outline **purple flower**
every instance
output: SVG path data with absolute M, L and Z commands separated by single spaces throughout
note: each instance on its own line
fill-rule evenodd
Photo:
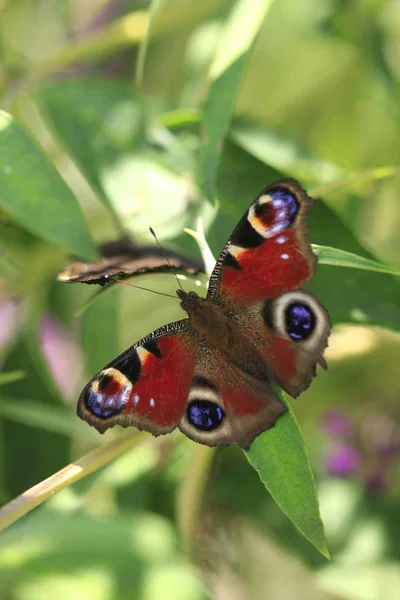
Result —
M 337 444 L 329 455 L 325 458 L 325 464 L 327 469 L 330 474 L 341 477 L 348 477 L 356 473 L 360 468 L 362 460 L 361 454 L 355 447 L 343 442 Z
M 387 476 L 381 471 L 377 471 L 371 474 L 367 479 L 366 484 L 368 491 L 372 493 L 378 493 L 387 488 L 388 484 Z
M 361 443 L 367 449 L 377 455 L 388 460 L 392 459 L 400 454 L 400 428 L 399 421 L 392 415 L 388 412 L 374 412 L 368 414 L 363 420 L 361 424 Z

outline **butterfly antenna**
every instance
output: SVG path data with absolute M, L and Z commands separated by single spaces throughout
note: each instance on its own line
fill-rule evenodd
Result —
M 154 290 L 142 286 L 138 286 L 134 284 L 132 284 L 120 279 L 118 279 L 113 276 L 109 278 L 111 279 L 117 283 L 123 284 L 128 286 L 150 292 L 167 297 L 175 299 L 179 299 L 177 296 L 164 293 Z
M 162 252 L 169 266 L 174 274 L 178 284 L 181 290 L 184 291 L 180 281 L 175 270 L 174 269 L 165 250 L 160 243 L 152 227 L 148 228 L 155 239 L 157 244 Z

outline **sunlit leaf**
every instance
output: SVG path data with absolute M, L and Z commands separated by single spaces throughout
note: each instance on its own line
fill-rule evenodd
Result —
M 61 142 L 67 149 L 99 196 L 109 209 L 115 212 L 115 206 L 107 191 L 104 179 L 105 173 L 120 162 L 125 153 L 130 152 L 143 135 L 143 106 L 140 97 L 133 92 L 131 85 L 123 82 L 102 80 L 93 78 L 42 84 L 36 91 L 50 123 Z
M 329 559 L 329 552 L 326 545 L 323 526 L 320 515 L 316 489 L 313 473 L 310 465 L 304 440 L 294 415 L 290 409 L 277 420 L 274 427 L 257 437 L 245 453 L 250 463 L 257 471 L 263 483 L 275 501 L 303 535 L 325 556 Z
M 329 182 L 342 176 L 345 172 L 342 168 L 329 161 L 317 158 L 307 153 L 298 146 L 294 140 L 272 131 L 263 127 L 237 123 L 232 128 L 230 136 L 236 144 L 261 161 L 287 175 L 306 181 Z
M 0 374 L 0 385 L 5 385 L 19 380 L 24 378 L 25 376 L 25 372 L 21 370 L 22 371 L 15 371 L 3 373 Z
M 143 39 L 139 47 L 138 56 L 136 66 L 136 82 L 139 87 L 143 82 L 143 78 L 145 63 L 147 52 L 151 37 L 152 32 L 157 16 L 161 10 L 162 7 L 166 0 L 151 0 L 150 5 L 148 11 L 148 24 L 146 34 Z
M 193 224 L 194 219 L 202 209 L 185 181 L 192 167 L 193 152 L 188 145 L 180 144 L 173 133 L 159 127 L 150 128 L 150 110 L 146 101 L 128 82 L 88 78 L 54 83 L 41 84 L 38 95 L 49 122 L 60 141 L 65 147 L 101 200 L 111 211 L 114 218 L 107 221 L 106 225 L 108 238 L 117 237 L 123 231 L 133 232 L 145 237 L 151 224 L 160 239 L 176 237 L 182 232 L 184 227 Z M 161 198 L 163 210 L 159 210 Z
M 86 228 L 81 210 L 73 194 L 56 170 L 49 162 L 27 131 L 23 128 L 6 112 L 0 111 L 0 144 L 1 148 L 0 163 L 0 207 L 18 223 L 32 233 L 47 241 L 65 248 L 79 256 L 90 259 L 96 257 L 96 252 Z

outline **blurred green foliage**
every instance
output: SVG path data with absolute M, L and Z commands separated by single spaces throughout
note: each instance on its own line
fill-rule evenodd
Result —
M 78 318 L 76 314 L 94 293 L 92 288 L 55 283 L 55 276 L 75 255 L 91 260 L 97 245 L 129 231 L 137 242 L 149 242 L 148 225 L 153 226 L 164 245 L 197 256 L 197 247 L 182 230 L 203 217 L 209 244 L 216 256 L 252 199 L 264 186 L 283 176 L 294 176 L 320 199 L 310 217 L 311 240 L 400 269 L 399 146 L 400 19 L 397 0 L 282 0 L 274 2 L 159 0 L 150 4 L 134 0 L 0 0 L 0 105 L 16 119 L 0 118 L 0 422 L 0 500 L 5 503 L 104 441 L 74 415 L 77 395 L 88 377 L 132 343 L 159 325 L 181 317 L 177 303 L 121 286 L 98 296 Z M 149 440 L 62 492 L 0 535 L 0 597 L 12 600 L 36 600 L 49 597 L 102 600 L 138 599 L 267 598 L 374 600 L 400 598 L 399 508 L 400 382 L 398 375 L 400 314 L 399 281 L 393 275 L 321 264 L 310 286 L 328 308 L 335 326 L 327 354 L 330 370 L 319 375 L 305 394 L 292 404 L 305 436 L 316 478 L 328 545 L 334 560 L 329 565 L 281 513 L 238 448 L 221 448 L 212 456 L 202 456 L 199 447 L 177 435 Z M 139 283 L 171 294 L 176 290 L 174 278 L 164 275 L 141 276 Z M 18 149 L 10 143 L 10 132 L 17 131 L 24 141 Z M 189 519 L 196 543 L 188 548 L 187 529 Z M 344 474 L 350 452 L 356 462 L 352 470 Z M 104 436 L 106 443 L 121 433 L 110 431 Z M 332 431 L 332 417 L 343 427 Z M 199 288 L 194 278 L 186 286 Z

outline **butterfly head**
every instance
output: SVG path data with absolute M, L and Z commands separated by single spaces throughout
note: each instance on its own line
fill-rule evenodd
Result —
M 190 316 L 198 314 L 201 309 L 201 304 L 202 298 L 199 297 L 197 293 L 193 291 L 187 292 L 179 288 L 176 292 L 181 301 L 181 306 Z

